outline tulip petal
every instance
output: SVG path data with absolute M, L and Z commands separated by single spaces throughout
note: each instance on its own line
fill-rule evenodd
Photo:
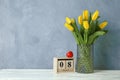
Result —
M 81 24 L 82 24 L 82 18 L 81 14 L 78 18 L 78 23 Z
M 92 18 L 93 22 L 94 21 L 98 18 L 99 14 L 99 11 L 97 10 L 93 13 Z
M 88 21 L 84 21 L 83 24 L 83 25 L 86 30 L 89 29 L 89 25 Z
M 109 22 L 105 21 L 100 24 L 99 25 L 100 29 L 102 29 L 106 27 L 108 23 Z
M 74 29 L 70 24 L 66 23 L 63 25 L 70 31 L 74 31 Z
M 83 18 L 84 20 L 88 20 L 89 15 L 89 11 L 88 10 L 84 10 L 83 13 Z
M 66 22 L 69 24 L 73 23 L 72 22 L 70 18 L 68 17 L 66 17 Z

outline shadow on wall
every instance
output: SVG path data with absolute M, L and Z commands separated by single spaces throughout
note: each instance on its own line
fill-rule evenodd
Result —
M 120 35 L 120 30 L 118 29 L 108 29 L 109 31 L 106 35 L 101 37 L 102 38 L 98 38 L 100 39 L 96 41 L 95 46 L 95 51 L 94 55 L 95 59 L 94 58 L 95 65 L 95 69 L 117 69 L 119 68 L 120 70 L 120 64 L 118 64 L 119 59 L 120 61 L 120 55 L 119 57 L 120 53 L 119 55 L 120 51 L 120 45 L 119 47 L 120 43 L 120 38 L 119 33 Z M 108 27 L 110 27 L 109 25 Z

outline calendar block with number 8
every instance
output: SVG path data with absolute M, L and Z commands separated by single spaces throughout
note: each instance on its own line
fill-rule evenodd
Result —
M 53 65 L 54 63 L 53 68 L 56 73 L 57 72 L 74 72 L 74 59 L 72 58 L 54 58 L 54 60 Z

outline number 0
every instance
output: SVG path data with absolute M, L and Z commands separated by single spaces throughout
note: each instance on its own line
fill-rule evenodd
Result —
M 64 65 L 64 63 L 62 62 L 60 62 L 60 67 L 63 67 Z

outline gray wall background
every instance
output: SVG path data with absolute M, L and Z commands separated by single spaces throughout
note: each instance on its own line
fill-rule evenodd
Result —
M 109 30 L 108 34 L 99 38 L 94 44 L 95 48 L 94 54 L 95 68 L 98 69 L 120 69 L 120 34 L 120 4 L 120 0 L 0 0 L 0 67 L 1 69 L 12 68 L 19 68 L 17 69 L 26 68 L 32 68 L 30 69 L 39 68 L 52 68 L 53 61 L 53 57 L 64 57 L 66 52 L 71 49 L 74 53 L 75 58 L 76 56 L 76 44 L 74 39 L 72 35 L 63 25 L 65 21 L 65 17 L 67 16 L 76 18 L 81 14 L 84 9 L 87 9 L 93 12 L 97 9 L 100 11 L 101 19 L 105 19 L 109 21 L 109 25 L 105 28 Z

